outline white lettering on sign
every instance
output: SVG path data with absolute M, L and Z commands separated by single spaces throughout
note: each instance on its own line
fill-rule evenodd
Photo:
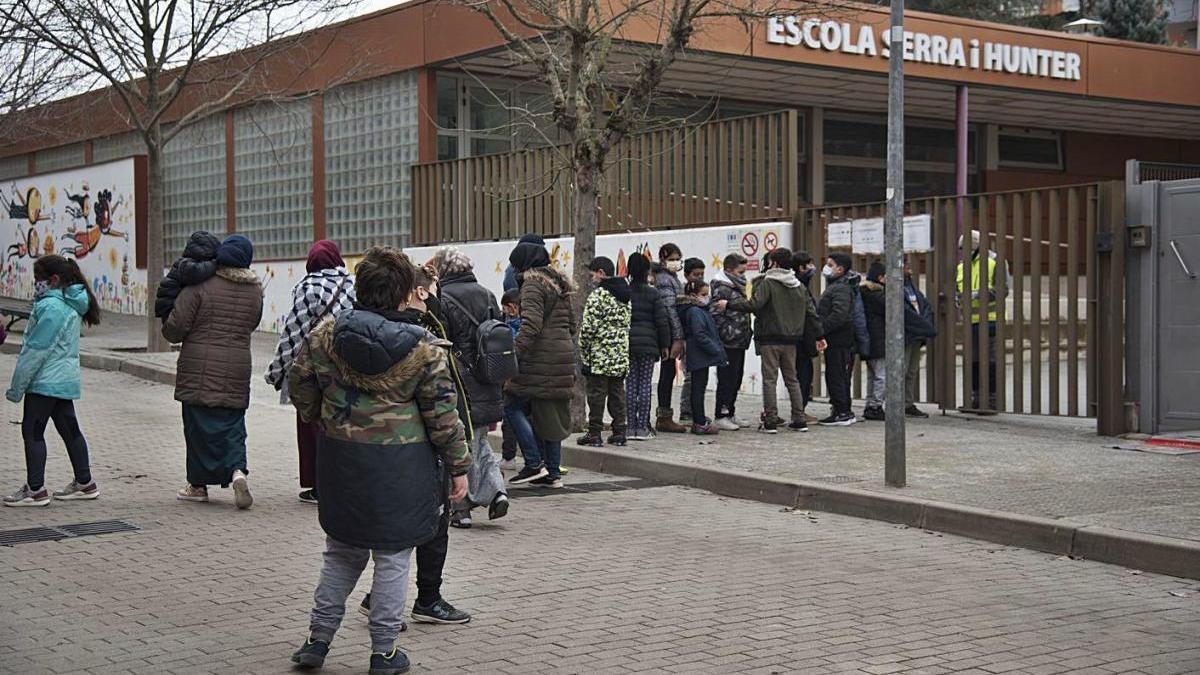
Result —
M 768 17 L 767 38 L 768 43 L 790 46 L 803 46 L 809 49 L 885 58 L 891 58 L 891 44 L 897 44 L 906 61 L 949 67 L 1073 81 L 1081 80 L 1081 56 L 1079 52 L 1054 50 L 971 39 L 966 44 L 962 38 L 920 32 L 904 31 L 902 38 L 897 28 L 881 30 L 878 42 L 871 26 L 863 25 L 856 28 L 847 22 L 826 21 L 795 16 Z

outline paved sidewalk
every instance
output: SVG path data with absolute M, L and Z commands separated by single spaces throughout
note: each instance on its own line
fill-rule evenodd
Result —
M 1169 456 L 1114 449 L 1122 440 L 1095 435 L 1094 420 L 1011 415 L 984 418 L 956 413 L 940 415 L 932 404 L 923 406 L 933 416 L 926 420 L 910 420 L 908 427 L 908 483 L 899 494 L 1044 518 L 1068 518 L 1077 525 L 1095 525 L 1200 542 L 1200 454 Z M 709 468 L 732 469 L 791 479 L 832 481 L 866 489 L 895 492 L 883 485 L 883 423 L 863 422 L 847 428 L 821 428 L 814 425 L 806 435 L 783 431 L 777 436 L 758 435 L 751 429 L 718 435 L 707 443 L 692 435 L 660 437 L 657 441 L 631 444 L 629 449 L 647 457 L 692 463 Z M 106 323 L 83 338 L 83 348 L 99 352 L 144 344 L 141 318 L 106 315 Z M 276 337 L 262 333 L 255 337 L 254 401 L 273 404 L 277 396 L 256 374 L 264 371 L 273 351 Z M 120 358 L 173 370 L 174 354 L 122 354 Z M 756 418 L 762 404 L 757 396 L 741 396 L 739 407 L 744 418 Z M 829 412 L 826 404 L 814 403 L 808 412 L 821 418 Z
M 1200 583 L 837 515 L 797 512 L 678 487 L 658 487 L 576 470 L 568 478 L 569 487 L 616 481 L 629 490 L 515 496 L 509 518 L 452 533 L 444 594 L 476 617 L 462 627 L 415 626 L 400 638 L 418 673 L 889 673 L 1123 673 L 1186 674 L 1200 671 Z M 185 471 L 179 413 L 169 387 L 110 372 L 85 370 L 80 414 L 103 493 L 97 502 L 55 503 L 44 509 L 0 509 L 0 530 L 121 518 L 141 528 L 138 532 L 0 547 L 0 671 L 16 673 L 287 673 L 287 657 L 303 636 L 323 545 L 314 507 L 298 503 L 292 415 L 270 402 L 256 402 L 249 412 L 249 454 L 255 505 L 248 513 L 234 510 L 228 491 L 214 490 L 214 504 L 188 504 L 172 499 Z M 368 643 L 364 619 L 350 612 L 324 672 L 365 672 Z M 24 474 L 17 426 L 0 423 L 0 473 L 8 490 Z M 69 466 L 61 446 L 52 440 L 48 476 L 53 486 L 69 480 Z M 0 378 L 10 377 L 14 357 L 0 354 Z M 17 407 L 2 403 L 6 422 L 19 418 Z

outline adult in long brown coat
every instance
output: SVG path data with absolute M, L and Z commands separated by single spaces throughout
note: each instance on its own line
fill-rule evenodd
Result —
M 521 325 L 514 344 L 520 372 L 506 387 L 505 419 L 514 429 L 525 458 L 525 467 L 509 481 L 561 487 L 560 466 L 561 441 L 570 434 L 570 403 L 574 393 L 576 362 L 574 343 L 577 327 L 571 300 L 573 289 L 568 277 L 551 267 L 549 255 L 544 246 L 533 243 L 519 243 L 510 256 L 520 287 L 520 309 Z
M 208 502 L 207 485 L 233 486 L 237 508 L 248 509 L 253 501 L 247 481 L 245 412 L 249 404 L 251 368 L 251 336 L 261 320 L 263 308 L 263 289 L 257 277 L 249 268 L 253 258 L 251 241 L 240 235 L 231 235 L 218 248 L 216 274 L 203 283 L 183 288 L 162 330 L 164 337 L 174 343 L 183 343 L 177 365 L 175 398 L 182 403 L 184 430 L 187 452 L 187 485 L 178 492 L 179 500 Z

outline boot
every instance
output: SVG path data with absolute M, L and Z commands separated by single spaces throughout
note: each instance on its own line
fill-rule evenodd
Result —
M 689 427 L 676 423 L 671 416 L 667 415 L 658 417 L 656 424 L 656 428 L 659 433 L 686 433 Z

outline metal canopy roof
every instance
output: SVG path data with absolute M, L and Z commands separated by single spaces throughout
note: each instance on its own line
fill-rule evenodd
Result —
M 704 97 L 720 97 L 790 107 L 821 107 L 839 110 L 881 113 L 886 111 L 887 75 L 795 63 L 690 51 L 668 69 L 663 88 L 667 93 Z M 970 122 L 1011 126 L 1178 139 L 1200 139 L 1200 108 L 1163 104 L 1153 104 L 972 84 L 970 91 Z M 906 116 L 952 121 L 954 117 L 954 84 L 906 77 Z M 490 75 L 525 79 L 537 76 L 528 66 L 514 66 L 508 51 L 496 50 L 446 63 L 443 67 L 461 69 L 479 76 Z M 631 65 L 638 52 L 628 46 L 612 58 L 614 70 Z

